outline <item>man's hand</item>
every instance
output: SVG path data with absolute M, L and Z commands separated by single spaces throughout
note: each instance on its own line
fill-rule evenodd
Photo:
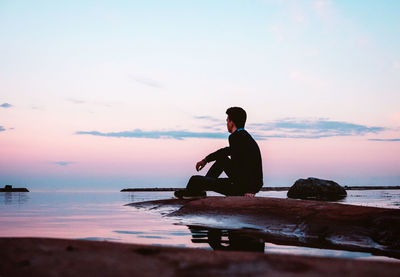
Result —
M 247 197 L 255 197 L 255 194 L 253 193 L 245 193 L 244 196 Z
M 204 159 L 202 160 L 198 162 L 197 162 L 196 166 L 196 170 L 199 171 L 203 168 L 204 168 L 204 167 L 207 163 L 208 162 Z

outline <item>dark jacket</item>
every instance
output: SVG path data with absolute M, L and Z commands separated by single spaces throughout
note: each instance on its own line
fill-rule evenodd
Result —
M 210 162 L 222 157 L 230 156 L 232 161 L 231 176 L 229 176 L 235 185 L 236 185 L 245 193 L 258 193 L 263 185 L 262 159 L 259 148 L 256 142 L 246 130 L 239 130 L 241 131 L 236 131 L 229 136 L 229 147 L 222 148 L 213 153 L 209 154 L 206 158 L 206 162 Z

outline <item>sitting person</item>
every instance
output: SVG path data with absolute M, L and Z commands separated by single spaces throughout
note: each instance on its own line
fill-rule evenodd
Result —
M 244 128 L 247 115 L 245 111 L 239 107 L 232 107 L 226 110 L 227 116 L 226 120 L 228 132 L 232 134 L 229 137 L 229 146 L 218 150 L 210 154 L 206 158 L 196 163 L 196 170 L 199 171 L 209 162 L 215 161 L 205 176 L 195 175 L 191 177 L 187 185 L 186 189 L 176 191 L 174 195 L 178 198 L 206 196 L 206 191 L 214 191 L 229 196 L 253 196 L 260 190 L 263 185 L 263 178 L 261 154 L 258 146 L 256 142 Z M 229 178 L 218 178 L 224 171 Z

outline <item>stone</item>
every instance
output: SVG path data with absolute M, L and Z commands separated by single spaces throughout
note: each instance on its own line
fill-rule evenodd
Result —
M 287 194 L 288 198 L 304 199 L 323 200 L 334 201 L 339 200 L 345 198 L 347 194 L 346 190 L 337 183 L 330 180 L 325 180 L 311 177 L 307 179 L 301 179 L 297 180 L 294 184 L 289 190 Z
M 5 185 L 4 188 L 0 188 L 0 192 L 28 192 L 30 191 L 26 188 L 13 188 L 12 185 Z
M 332 249 L 370 253 L 374 255 L 381 255 L 400 259 L 400 209 L 378 208 L 335 203 L 323 201 L 285 199 L 261 197 L 246 197 L 242 196 L 222 197 L 211 196 L 202 199 L 190 200 L 168 199 L 127 204 L 131 206 L 151 210 L 157 210 L 166 216 L 176 218 L 177 222 L 189 226 L 205 227 L 202 229 L 220 229 L 244 231 L 246 234 L 257 237 L 271 243 L 316 248 Z

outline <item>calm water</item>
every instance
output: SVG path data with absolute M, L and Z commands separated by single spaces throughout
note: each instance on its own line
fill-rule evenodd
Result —
M 8 193 L 0 192 L 0 237 L 40 237 L 67 238 L 91 240 L 104 240 L 122 242 L 185 247 L 211 249 L 205 238 L 207 230 L 198 230 L 190 226 L 180 225 L 175 219 L 163 217 L 158 211 L 148 211 L 124 205 L 129 203 L 150 200 L 172 198 L 172 192 L 139 192 L 131 193 L 109 192 L 46 192 Z M 371 191 L 348 191 L 348 197 L 342 202 L 348 204 L 392 208 L 400 208 L 400 190 L 375 190 Z M 364 253 L 279 245 L 266 243 L 264 249 L 265 253 L 288 253 L 306 255 L 333 256 L 343 257 L 377 259 L 390 259 L 388 258 L 372 256 L 368 253 Z M 259 196 L 286 198 L 286 191 L 281 192 L 261 192 Z M 222 238 L 227 234 L 222 233 Z

